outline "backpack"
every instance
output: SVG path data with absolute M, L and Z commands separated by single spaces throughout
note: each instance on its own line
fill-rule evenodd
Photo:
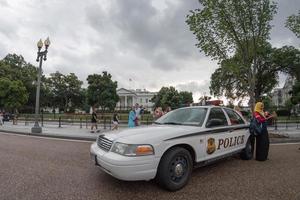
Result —
M 263 124 L 258 121 L 255 117 L 252 117 L 250 121 L 250 125 L 249 128 L 250 134 L 257 136 L 257 135 L 261 135 L 263 131 Z

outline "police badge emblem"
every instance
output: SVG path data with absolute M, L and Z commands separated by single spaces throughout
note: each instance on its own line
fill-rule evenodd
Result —
M 209 138 L 207 141 L 207 152 L 206 150 L 207 154 L 210 154 L 214 153 L 216 149 L 215 140 L 214 138 Z

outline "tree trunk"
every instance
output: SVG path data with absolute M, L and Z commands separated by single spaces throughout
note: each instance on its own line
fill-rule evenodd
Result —
M 250 64 L 249 69 L 248 81 L 249 87 L 248 94 L 250 99 L 249 100 L 248 105 L 251 109 L 253 112 L 256 101 L 255 94 L 256 78 L 256 72 L 254 64 Z
M 256 100 L 253 94 L 252 96 L 251 94 L 250 99 L 248 104 L 252 111 L 254 110 Z

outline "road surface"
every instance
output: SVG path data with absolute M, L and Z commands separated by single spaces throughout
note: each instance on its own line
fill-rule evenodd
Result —
M 0 200 L 26 199 L 30 200 L 81 199 L 110 199 L 114 200 L 119 199 L 167 199 L 220 199 L 224 200 L 233 199 L 300 199 L 300 144 L 271 145 L 269 160 L 265 162 L 241 160 L 237 157 L 232 157 L 212 165 L 194 170 L 189 184 L 181 190 L 176 192 L 168 192 L 158 187 L 155 181 L 126 182 L 118 180 L 106 174 L 93 164 L 89 155 L 90 142 L 84 142 L 60 140 L 0 133 Z

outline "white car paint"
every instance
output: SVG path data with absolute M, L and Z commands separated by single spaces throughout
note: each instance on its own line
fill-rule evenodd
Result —
M 185 145 L 190 147 L 193 151 L 195 155 L 194 159 L 194 163 L 203 163 L 238 152 L 245 148 L 248 139 L 250 135 L 248 129 L 248 123 L 243 119 L 245 124 L 236 125 L 232 125 L 227 114 L 225 115 L 229 125 L 212 128 L 206 128 L 205 125 L 208 119 L 210 109 L 220 107 L 204 107 L 208 109 L 204 122 L 202 126 L 170 125 L 154 125 L 146 127 L 140 127 L 123 130 L 115 132 L 111 132 L 101 136 L 112 142 L 112 146 L 108 152 L 98 147 L 97 142 L 96 142 L 91 145 L 90 151 L 92 160 L 106 172 L 115 177 L 122 180 L 149 180 L 155 178 L 158 166 L 161 158 L 167 150 L 177 145 Z M 111 151 L 112 147 L 116 142 L 128 144 L 148 144 L 152 146 L 154 150 L 154 155 L 140 156 L 126 156 L 115 153 Z M 214 140 L 214 145 L 209 145 L 209 140 Z

